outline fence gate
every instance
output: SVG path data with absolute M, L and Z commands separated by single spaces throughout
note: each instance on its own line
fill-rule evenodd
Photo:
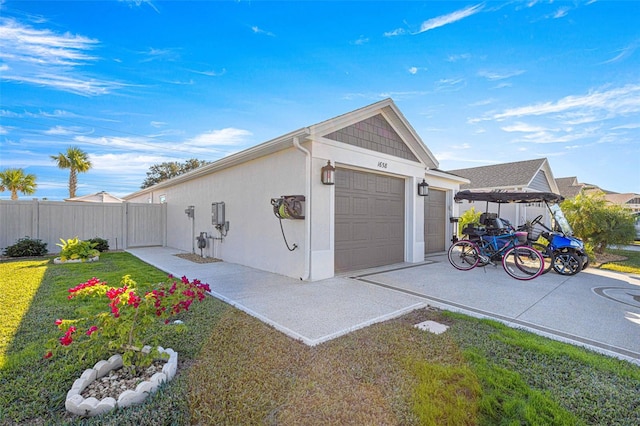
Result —
M 127 203 L 127 247 L 162 246 L 165 244 L 166 215 L 166 204 L 131 204 Z

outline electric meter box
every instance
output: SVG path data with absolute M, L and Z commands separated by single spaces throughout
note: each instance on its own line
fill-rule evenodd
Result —
M 213 202 L 212 205 L 212 225 L 217 226 L 225 226 L 225 202 Z

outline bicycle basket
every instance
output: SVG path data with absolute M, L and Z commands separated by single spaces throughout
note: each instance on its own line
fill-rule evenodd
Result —
M 515 232 L 518 242 L 519 243 L 523 244 L 527 242 L 528 232 L 524 231 L 517 231 L 519 232 Z

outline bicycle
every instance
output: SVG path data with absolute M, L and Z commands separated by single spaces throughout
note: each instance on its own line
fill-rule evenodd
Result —
M 448 260 L 456 269 L 465 271 L 470 270 L 478 266 L 497 265 L 493 262 L 500 260 L 506 273 L 517 280 L 531 280 L 541 275 L 544 269 L 544 260 L 542 255 L 536 250 L 526 245 L 526 232 L 507 233 L 495 235 L 488 235 L 486 229 L 467 227 L 463 232 L 468 235 L 469 239 L 460 240 L 451 245 L 448 251 Z

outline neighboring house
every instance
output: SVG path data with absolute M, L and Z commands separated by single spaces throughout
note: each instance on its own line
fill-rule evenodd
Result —
M 546 158 L 530 160 L 455 170 L 448 170 L 449 173 L 468 179 L 469 183 L 461 185 L 461 189 L 467 189 L 473 191 L 513 191 L 536 192 L 548 192 L 559 193 L 559 189 L 554 178 L 549 164 Z M 462 201 L 459 207 L 459 215 L 474 207 L 476 211 L 498 213 L 499 208 L 500 217 L 506 219 L 516 226 L 532 220 L 541 213 L 545 218 L 545 223 L 550 224 L 550 218 L 546 207 L 538 203 L 528 204 L 506 204 L 498 206 L 494 203 Z
M 104 191 L 96 193 L 72 198 L 68 198 L 63 201 L 70 202 L 80 202 L 103 203 L 121 203 L 125 201 Z
M 602 189 L 595 185 L 579 183 L 576 177 L 569 177 L 565 178 L 560 178 L 556 179 L 557 184 L 561 195 L 566 198 L 573 198 L 581 192 L 583 191 L 589 193 L 596 191 L 604 193 L 604 198 L 611 203 L 620 205 L 628 209 L 633 212 L 640 212 L 640 194 L 632 193 L 618 193 Z
M 583 183 L 579 183 L 577 177 L 566 177 L 564 178 L 559 178 L 555 179 L 559 190 L 559 194 L 563 196 L 566 199 L 573 198 L 576 196 L 588 186 Z
M 640 194 L 632 193 L 605 193 L 604 198 L 611 203 L 620 205 L 626 208 L 635 213 L 640 212 Z
M 130 202 L 166 203 L 167 209 L 166 244 L 171 247 L 199 253 L 194 243 L 201 234 L 207 243 L 202 253 L 227 261 L 306 280 L 326 279 L 340 273 L 404 262 L 423 262 L 425 253 L 445 251 L 451 236 L 449 217 L 454 215 L 453 196 L 466 179 L 438 170 L 438 162 L 390 98 L 365 107 L 289 133 L 125 197 Z M 282 196 L 304 196 L 302 219 L 286 219 L 279 222 L 271 200 Z M 321 172 L 329 161 L 335 168 L 335 185 L 321 182 Z M 429 185 L 429 196 L 418 196 L 418 185 L 424 181 Z

